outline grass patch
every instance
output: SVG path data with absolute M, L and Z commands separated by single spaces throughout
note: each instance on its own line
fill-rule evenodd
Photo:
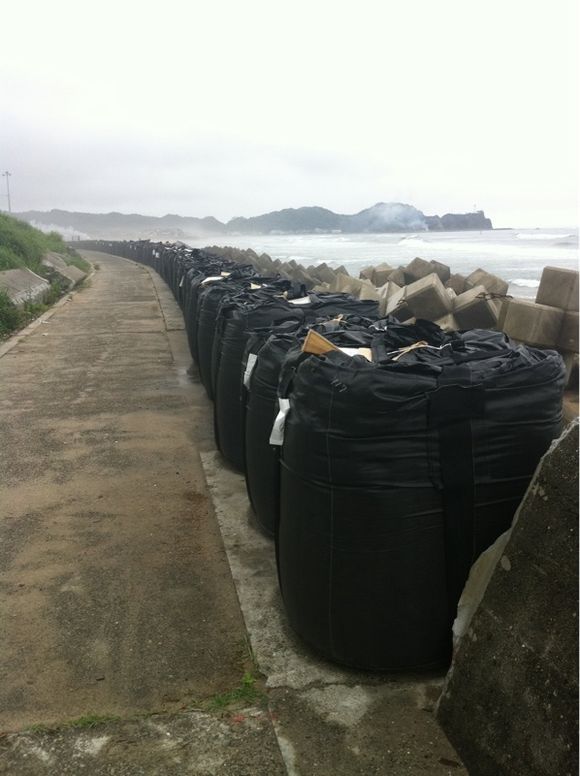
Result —
M 22 315 L 21 311 L 13 305 L 6 291 L 0 290 L 0 340 L 7 337 L 21 325 Z
M 32 725 L 26 729 L 26 732 L 55 732 L 70 729 L 89 729 L 94 728 L 102 724 L 118 721 L 122 718 L 116 715 L 88 714 L 75 719 L 53 724 L 38 724 Z
M 207 708 L 212 711 L 220 711 L 225 710 L 232 706 L 236 706 L 255 705 L 260 703 L 265 699 L 265 695 L 261 689 L 256 686 L 256 680 L 252 673 L 246 672 L 242 678 L 240 685 L 236 688 L 228 692 L 216 695 L 207 700 Z
M 74 266 L 80 270 L 86 273 L 90 273 L 91 266 L 88 262 L 79 255 L 73 256 L 68 255 L 64 257 L 67 264 Z M 71 249 L 67 247 L 67 250 L 73 250 Z
M 90 266 L 57 232 L 45 233 L 24 222 L 1 212 L 0 217 L 0 271 L 18 268 L 27 268 L 45 277 L 45 268 L 41 265 L 42 257 L 48 252 L 54 252 L 60 254 L 67 263 L 73 265 L 86 272 L 90 271 Z

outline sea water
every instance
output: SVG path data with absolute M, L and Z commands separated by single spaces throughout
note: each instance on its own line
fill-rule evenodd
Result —
M 292 259 L 304 265 L 318 264 L 324 261 L 332 267 L 344 265 L 351 275 L 357 276 L 364 267 L 385 262 L 394 267 L 406 264 L 417 256 L 427 260 L 433 259 L 449 265 L 452 272 L 466 275 L 480 267 L 509 281 L 509 293 L 515 296 L 534 298 L 543 268 L 548 265 L 578 270 L 578 228 L 565 229 L 504 229 L 481 231 L 400 233 L 392 234 L 245 235 L 186 240 L 193 247 L 202 247 L 211 244 L 252 249 L 258 253 L 266 252 L 274 259 L 286 261 Z

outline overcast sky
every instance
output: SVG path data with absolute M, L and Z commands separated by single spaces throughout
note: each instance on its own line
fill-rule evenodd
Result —
M 304 205 L 320 205 L 342 213 L 354 213 L 378 201 L 407 201 L 429 214 L 484 209 L 497 226 L 571 226 L 577 222 L 578 128 L 577 0 L 418 0 L 380 1 L 300 0 L 283 3 L 270 0 L 129 2 L 125 0 L 20 2 L 4 6 L 0 62 L 0 169 L 11 171 L 13 210 L 61 208 L 97 212 L 119 211 L 151 214 L 214 215 L 221 219 Z

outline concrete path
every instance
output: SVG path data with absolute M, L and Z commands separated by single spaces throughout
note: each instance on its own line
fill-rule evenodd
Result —
M 185 373 L 190 363 L 180 312 L 162 281 L 143 267 L 98 253 L 87 257 L 101 265 L 88 285 L 0 357 L 0 731 L 29 731 L 0 738 L 0 774 L 248 774 L 282 774 L 284 770 L 269 716 L 260 703 L 259 685 L 243 675 L 252 670 L 245 629 L 219 531 L 206 488 L 198 450 L 211 448 L 207 401 Z M 48 733 L 36 726 L 56 728 Z

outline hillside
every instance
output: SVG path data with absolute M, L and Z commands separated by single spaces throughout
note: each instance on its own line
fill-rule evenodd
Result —
M 41 264 L 42 257 L 49 252 L 54 252 L 62 255 L 68 263 L 76 266 L 84 271 L 88 269 L 87 263 L 73 250 L 65 243 L 60 235 L 56 233 L 45 233 L 16 218 L 0 213 L 0 271 L 10 269 L 27 268 L 43 276 L 45 271 Z
M 117 213 L 98 214 L 58 210 L 44 211 L 28 211 L 16 214 L 18 218 L 46 229 L 57 229 L 65 235 L 100 239 L 145 238 L 158 240 L 241 234 L 300 234 L 333 232 L 352 233 L 376 233 L 439 230 L 483 230 L 492 228 L 491 222 L 481 210 L 474 213 L 427 216 L 413 206 L 402 203 L 379 203 L 355 214 L 339 214 L 321 207 L 288 208 L 248 218 L 238 217 L 224 223 L 212 217 L 197 218 L 169 214 L 159 217 Z
M 17 308 L 4 288 L 0 286 L 0 341 L 23 326 L 46 309 L 64 293 L 64 289 L 52 270 L 42 264 L 42 258 L 48 253 L 59 254 L 66 263 L 86 272 L 90 269 L 89 264 L 65 243 L 60 235 L 55 233 L 47 234 L 15 218 L 0 213 L 0 273 L 10 270 L 30 270 L 44 278 L 50 285 L 49 290 L 41 303 L 26 303 L 23 308 Z M 12 273 L 6 273 L 5 277 Z

